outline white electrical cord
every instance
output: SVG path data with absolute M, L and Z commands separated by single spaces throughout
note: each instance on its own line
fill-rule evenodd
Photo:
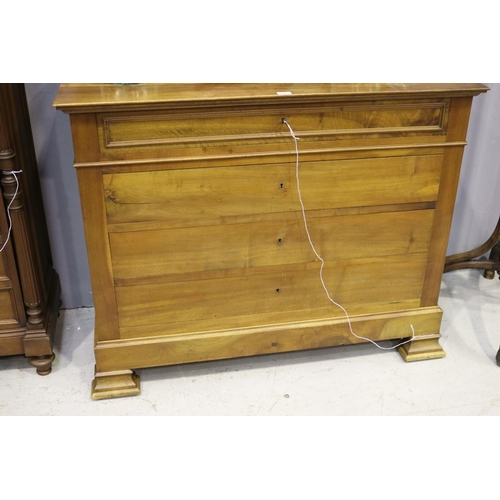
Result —
M 10 208 L 16 197 L 18 193 L 19 189 L 19 182 L 18 178 L 16 174 L 22 173 L 22 169 L 17 171 L 6 171 L 2 173 L 10 174 L 9 173 L 13 175 L 16 181 L 16 189 L 14 194 L 12 198 L 7 207 L 7 214 L 9 221 L 9 227 L 6 239 L 5 239 L 4 243 L 0 249 L 0 252 L 2 252 L 6 246 L 10 238 L 10 236 L 12 228 L 12 222 L 10 212 Z
M 379 348 L 385 350 L 392 350 L 417 338 L 432 337 L 434 335 L 415 336 L 414 326 L 410 324 L 412 332 L 411 338 L 391 347 L 385 347 L 381 346 L 376 342 L 368 338 L 357 335 L 353 330 L 349 315 L 344 307 L 332 298 L 325 284 L 323 277 L 323 271 L 325 264 L 324 260 L 317 251 L 313 243 L 309 232 L 306 215 L 304 204 L 302 198 L 300 187 L 299 170 L 299 162 L 298 139 L 290 125 L 283 117 L 282 122 L 286 124 L 295 142 L 296 158 L 296 180 L 299 200 L 301 207 L 305 230 L 311 247 L 317 258 L 321 261 L 320 273 L 320 279 L 324 290 L 329 300 L 343 311 L 347 319 L 349 327 L 350 333 L 357 338 L 363 340 L 370 342 Z

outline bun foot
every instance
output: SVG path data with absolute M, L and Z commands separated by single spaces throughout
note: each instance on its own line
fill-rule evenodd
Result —
M 31 365 L 35 367 L 38 375 L 45 376 L 51 373 L 52 369 L 52 363 L 55 358 L 55 354 L 44 356 L 39 356 L 29 357 L 28 360 Z

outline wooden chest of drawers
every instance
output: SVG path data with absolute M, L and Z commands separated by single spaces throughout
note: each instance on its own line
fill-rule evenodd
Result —
M 55 358 L 54 344 L 61 289 L 58 274 L 54 271 L 38 170 L 24 83 L 0 83 L 0 356 L 25 355 L 40 375 L 49 375 Z
M 488 89 L 480 84 L 307 84 L 67 85 L 61 87 L 54 106 L 70 114 L 95 304 L 95 341 L 96 373 L 91 396 L 96 399 L 138 394 L 139 380 L 133 369 L 156 366 L 322 347 L 371 340 L 409 339 L 413 327 L 416 338 L 398 348 L 406 361 L 444 357 L 438 338 L 442 312 L 437 303 L 472 97 Z M 329 300 L 320 280 L 321 256 L 325 261 L 323 277 L 331 298 L 347 310 L 355 336 L 351 333 L 345 312 Z M 294 142 L 287 123 L 298 137 L 298 164 Z M 305 222 L 299 197 L 299 184 L 306 217 Z

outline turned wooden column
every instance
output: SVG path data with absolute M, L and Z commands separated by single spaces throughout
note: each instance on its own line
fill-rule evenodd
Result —
M 28 234 L 28 227 L 23 202 L 23 196 L 20 177 L 22 173 L 13 173 L 18 171 L 15 152 L 12 145 L 7 128 L 2 119 L 0 109 L 0 156 L 1 184 L 6 207 L 10 214 L 12 226 L 10 237 L 14 239 L 18 258 L 19 272 L 28 321 L 28 328 L 37 329 L 43 324 L 43 293 L 35 277 L 40 274 L 39 269 L 36 268 L 37 258 Z

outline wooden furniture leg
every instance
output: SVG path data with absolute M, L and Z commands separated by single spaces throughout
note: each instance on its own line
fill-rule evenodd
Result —
M 414 361 L 418 361 L 432 359 L 437 359 L 445 357 L 445 352 L 442 348 L 439 343 L 440 334 L 438 332 L 434 337 L 428 336 L 422 339 L 417 339 L 397 347 L 398 351 L 405 361 L 409 362 Z
M 52 363 L 55 358 L 55 354 L 44 356 L 33 356 L 28 358 L 29 363 L 36 368 L 38 375 L 44 376 L 50 374 L 52 370 Z
M 484 269 L 484 277 L 487 279 L 493 279 L 496 272 L 500 274 L 500 217 L 490 238 L 482 245 L 471 251 L 452 255 L 446 258 L 444 272 L 446 272 L 469 268 Z M 489 259 L 483 260 L 474 260 L 488 252 L 490 250 Z M 500 366 L 500 350 L 499 348 L 496 358 L 497 365 Z
M 484 269 L 484 277 L 488 279 L 493 279 L 495 272 L 500 272 L 500 217 L 495 228 L 495 229 L 490 237 L 485 243 L 473 250 L 448 256 L 445 261 L 444 273 L 446 272 L 469 268 Z M 474 260 L 490 251 L 489 259 L 483 260 Z
M 119 370 L 121 371 L 107 372 L 102 373 L 96 372 L 92 387 L 91 397 L 95 400 L 113 398 L 119 397 L 132 396 L 140 394 L 140 378 L 134 371 L 130 370 Z

